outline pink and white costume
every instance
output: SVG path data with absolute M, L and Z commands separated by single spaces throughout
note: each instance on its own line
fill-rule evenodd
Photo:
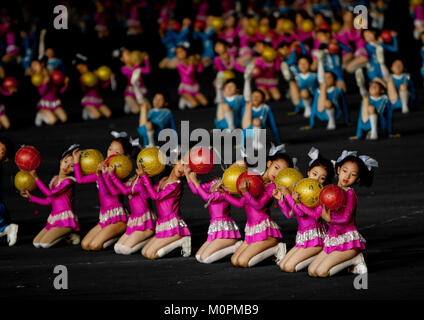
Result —
M 312 209 L 302 204 L 303 203 L 296 204 L 290 194 L 283 198 L 283 200 L 278 202 L 283 213 L 289 220 L 295 216 L 297 217 L 298 225 L 298 229 L 296 237 L 296 247 L 301 248 L 308 248 L 318 246 L 323 246 L 323 240 L 325 236 L 325 229 L 318 219 L 321 217 L 322 209 L 320 205 Z
M 95 108 L 99 108 L 104 105 L 103 99 L 100 92 L 100 88 L 105 88 L 110 85 L 111 81 L 110 80 L 106 81 L 103 81 L 93 87 L 88 87 L 84 85 L 82 81 L 82 77 L 80 77 L 80 81 L 82 89 L 84 93 L 84 95 L 81 101 L 81 103 L 83 107 L 88 106 L 94 106 Z
M 99 222 L 98 224 L 103 228 L 108 225 L 120 222 L 127 223 L 127 215 L 126 211 L 123 206 L 120 202 L 117 195 L 112 195 L 105 184 L 104 179 L 105 174 L 97 176 L 98 175 L 94 173 L 89 175 L 83 176 L 80 164 L 76 163 L 74 166 L 75 177 L 77 183 L 84 183 L 84 184 L 97 182 L 97 184 L 99 191 L 99 199 L 100 205 Z
M 240 72 L 244 73 L 245 69 L 240 65 L 238 63 L 234 57 L 235 56 L 229 55 L 228 56 L 229 60 L 227 61 L 218 56 L 214 57 L 213 61 L 214 65 L 218 72 L 223 71 L 230 70 L 234 70 L 234 69 Z
M 230 215 L 230 204 L 225 200 L 223 195 L 218 191 L 211 192 L 211 190 L 218 181 L 214 180 L 212 181 L 201 185 L 197 188 L 193 182 L 189 181 L 188 184 L 192 192 L 200 196 L 204 201 L 209 202 L 208 208 L 210 216 L 210 222 L 208 230 L 208 236 L 207 241 L 211 242 L 216 239 L 240 239 L 241 237 L 238 226 L 237 225 Z
M 358 231 L 355 225 L 356 212 L 356 208 L 358 200 L 356 195 L 353 189 L 348 189 L 346 192 L 346 202 L 345 206 L 336 211 L 330 211 L 331 221 L 328 225 L 328 230 L 324 240 L 324 245 L 323 250 L 328 254 L 334 251 L 345 251 L 353 249 L 360 251 L 365 250 L 365 245 L 366 241 Z
M 189 94 L 195 96 L 200 93 L 198 84 L 195 77 L 196 73 L 199 73 L 203 71 L 203 65 L 200 61 L 196 68 L 193 64 L 186 65 L 181 62 L 177 62 L 177 70 L 179 74 L 180 78 L 180 83 L 178 89 L 178 93 L 181 97 L 182 94 Z
M 158 218 L 155 230 L 155 238 L 167 238 L 177 234 L 182 237 L 191 235 L 186 223 L 184 221 L 179 215 L 180 209 L 180 204 L 182 192 L 181 191 L 182 186 L 180 181 L 178 181 L 165 185 L 163 189 L 159 189 L 163 179 L 156 185 L 152 187 L 149 177 L 147 175 L 143 175 L 141 179 L 148 192 L 151 199 L 156 200 L 156 205 Z
M 239 40 L 239 55 L 240 57 L 247 56 L 253 56 L 254 53 L 249 43 L 253 43 L 257 40 L 256 39 L 255 35 L 249 36 L 241 27 L 240 30 L 238 34 Z
M 232 28 L 230 29 L 226 29 L 221 33 L 218 36 L 218 38 L 227 42 L 228 44 L 228 54 L 231 56 L 236 57 L 237 55 L 237 47 L 235 43 L 235 39 L 237 34 L 236 29 Z
M 270 218 L 270 208 L 272 204 L 272 192 L 276 184 L 272 183 L 267 185 L 264 193 L 258 200 L 252 197 L 249 192 L 245 193 L 239 200 L 228 193 L 225 193 L 224 199 L 237 208 L 245 208 L 247 219 L 245 230 L 245 240 L 247 244 L 266 240 L 269 237 L 282 238 L 279 226 Z
M 115 174 L 107 175 L 105 182 L 110 192 L 115 195 L 120 194 L 128 196 L 130 209 L 131 211 L 127 224 L 126 234 L 130 235 L 135 231 L 145 231 L 146 229 L 155 230 L 156 222 L 157 218 L 151 209 L 148 202 L 149 195 L 140 178 L 137 176 L 131 178 L 124 184 L 117 178 Z
M 345 45 L 352 48 L 352 50 L 354 53 L 355 58 L 358 57 L 368 57 L 368 55 L 366 49 L 366 42 L 362 37 L 362 35 L 361 30 L 351 29 L 353 30 L 344 30 L 340 31 L 337 35 L 336 33 L 333 38 Z M 349 52 L 342 51 L 343 56 L 347 54 Z
M 255 65 L 259 67 L 261 70 L 260 78 L 259 76 L 255 81 L 255 83 L 257 87 L 262 87 L 266 89 L 274 88 L 278 86 L 278 77 L 276 71 L 279 70 L 278 60 L 276 58 L 274 61 L 270 62 L 265 61 L 262 57 L 258 57 L 255 61 Z
M 75 179 L 72 177 L 67 177 L 61 180 L 58 179 L 58 176 L 54 176 L 51 181 L 48 189 L 41 180 L 37 179 L 36 184 L 40 190 L 46 197 L 45 199 L 31 195 L 28 201 L 41 205 L 51 205 L 52 210 L 48 218 L 45 229 L 49 230 L 54 227 L 63 228 L 71 228 L 76 231 L 79 231 L 79 226 L 78 219 L 73 210 L 74 186 Z
M 41 98 L 37 105 L 37 109 L 41 110 L 46 109 L 51 111 L 55 111 L 57 109 L 62 107 L 61 102 L 61 101 L 58 96 L 58 88 L 53 82 L 49 81 L 42 84 L 42 85 L 38 87 L 38 90 L 41 96 Z M 66 91 L 67 87 L 66 85 L 59 89 L 59 93 L 62 93 Z
M 147 74 L 150 73 L 150 67 L 149 58 L 144 59 L 144 64 L 141 68 L 138 64 L 136 65 L 135 65 L 131 68 L 127 66 L 122 66 L 121 68 L 121 72 L 127 79 L 128 83 L 124 93 L 124 97 L 128 96 L 134 98 L 132 99 L 136 99 L 136 96 L 135 89 L 131 82 L 131 79 L 134 71 L 139 68 L 141 69 L 141 74 Z M 140 90 L 140 92 L 144 95 L 146 95 L 147 91 L 147 90 L 142 80 L 142 76 L 140 75 L 139 79 L 138 80 L 138 86 Z

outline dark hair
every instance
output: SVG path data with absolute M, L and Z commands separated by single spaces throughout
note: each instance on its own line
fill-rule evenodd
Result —
M 368 187 L 372 185 L 373 181 L 374 174 L 374 170 L 368 170 L 368 169 L 364 163 L 360 158 L 356 156 L 350 155 L 345 158 L 341 161 L 337 163 L 336 162 L 335 169 L 337 174 L 339 168 L 343 166 L 344 163 L 348 162 L 352 162 L 356 163 L 359 169 L 358 177 L 360 186 L 364 186 Z
M 334 178 L 335 172 L 333 164 L 331 161 L 319 155 L 317 159 L 313 161 L 309 167 L 308 171 L 312 170 L 314 167 L 318 167 L 320 166 L 324 168 L 326 170 L 327 174 L 326 181 L 325 179 L 324 184 L 330 184 Z
M 237 88 L 238 88 L 238 84 L 236 79 L 234 78 L 230 78 L 232 79 L 229 79 L 224 82 L 224 86 L 230 83 L 234 83 Z
M 299 62 L 302 58 L 307 60 L 309 63 L 310 64 L 312 63 L 312 59 L 311 59 L 310 55 L 306 54 L 303 54 L 299 56 L 298 61 Z
M 271 163 L 278 160 L 283 160 L 287 163 L 289 168 L 293 168 L 294 166 L 293 160 L 292 159 L 288 154 L 284 153 L 278 153 L 272 156 L 267 156 L 267 162 L 270 161 L 271 161 Z
M 265 100 L 266 96 L 264 92 L 260 89 L 258 88 L 254 88 L 256 89 L 252 90 L 252 94 L 255 92 L 259 92 L 262 96 L 263 100 Z
M 168 102 L 168 95 L 163 91 L 156 91 L 154 95 L 154 96 L 158 94 L 163 96 L 163 97 L 165 101 L 165 103 Z
M 222 44 L 227 47 L 229 46 L 229 43 L 226 41 L 222 39 L 218 39 L 215 41 L 215 45 L 219 43 Z
M 62 150 L 62 151 L 59 155 L 58 160 L 59 158 L 59 162 L 61 161 L 68 156 L 72 156 L 73 151 L 79 148 L 79 145 L 75 144 L 74 144 L 69 147 Z
M 132 158 L 136 157 L 137 155 L 138 148 L 137 147 L 133 147 L 128 137 L 118 137 L 120 138 L 115 138 L 110 142 L 116 142 L 120 143 L 124 151 L 124 154 L 129 156 Z
M 4 157 L 4 161 L 8 159 L 10 160 L 10 156 L 14 154 L 14 150 L 15 148 L 13 142 L 9 138 L 5 137 L 0 137 L 0 143 L 4 144 L 6 148 L 6 153 Z
M 279 49 L 284 47 L 288 47 L 291 45 L 288 43 L 289 42 L 283 41 L 278 45 L 277 49 Z

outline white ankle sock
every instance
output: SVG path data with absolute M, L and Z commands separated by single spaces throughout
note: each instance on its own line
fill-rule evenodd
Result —
M 120 248 L 121 254 L 128 255 L 132 254 L 142 249 L 150 239 L 151 238 L 149 238 L 137 244 L 132 247 L 128 247 L 122 244 Z
M 329 272 L 329 276 L 332 276 L 343 270 L 350 266 L 356 266 L 361 264 L 361 265 L 365 263 L 362 253 L 360 253 L 351 259 L 341 263 L 331 268 Z
M 316 255 L 314 256 L 313 256 L 299 263 L 295 266 L 295 271 L 298 272 L 309 266 L 311 262 L 315 259 Z
M 371 140 L 375 140 L 378 139 L 377 126 L 378 119 L 378 115 L 376 114 L 371 114 L 369 117 L 370 122 L 371 126 L 371 130 L 370 137 Z
M 278 249 L 278 245 L 277 245 L 273 247 L 265 250 L 251 258 L 248 263 L 248 266 L 251 267 L 268 258 L 274 255 L 276 255 Z
M 237 243 L 233 245 L 222 249 L 215 252 L 203 260 L 202 263 L 209 264 L 219 260 L 231 254 L 233 254 L 242 243 L 242 241 L 238 241 Z
M 173 250 L 178 247 L 183 247 L 182 252 L 183 250 L 182 255 L 185 257 L 190 255 L 191 249 L 191 236 L 187 236 L 175 241 L 160 249 L 157 252 L 158 257 L 162 257 L 164 256 Z
M 327 126 L 327 130 L 332 130 L 336 129 L 335 114 L 335 110 L 334 108 L 332 109 L 327 109 L 325 110 L 327 115 L 328 115 L 329 119 Z
M 116 242 L 117 241 L 119 240 L 119 237 L 115 237 L 115 238 L 110 239 L 105 242 L 104 241 L 103 248 L 104 249 L 105 249 Z
M 149 139 L 148 144 L 148 146 L 153 146 L 155 145 L 154 138 L 154 132 L 153 130 L 149 130 L 147 131 L 148 141 Z
M 409 111 L 408 103 L 409 97 L 409 92 L 407 91 L 401 91 L 400 90 L 399 95 L 402 105 L 402 113 L 408 113 Z
M 118 254 L 123 254 L 122 251 L 122 247 L 124 246 L 119 243 L 115 243 L 114 248 L 115 253 Z
M 304 109 L 304 117 L 308 118 L 309 116 L 310 118 L 311 112 L 311 107 L 312 99 L 303 99 Z
M 228 125 L 228 129 L 233 130 L 234 130 L 234 117 L 232 112 L 228 112 L 224 114 L 224 117 Z

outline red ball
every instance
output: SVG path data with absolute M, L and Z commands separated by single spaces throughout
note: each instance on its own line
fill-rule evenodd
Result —
M 262 196 L 265 191 L 265 186 L 263 181 L 262 176 L 254 172 L 249 171 L 245 171 L 247 172 L 242 173 L 237 180 L 237 189 L 240 194 L 239 184 L 244 180 L 247 180 L 248 184 L 248 192 L 255 198 Z
M 328 50 L 330 54 L 338 54 L 340 51 L 340 47 L 337 43 L 331 42 L 330 42 L 328 46 Z
M 22 146 L 17 152 L 15 156 L 15 162 L 19 168 L 21 170 L 25 171 L 29 171 L 34 170 L 38 168 L 41 162 L 41 156 L 39 151 L 35 148 L 31 146 Z
M 64 73 L 62 71 L 58 70 L 54 70 L 51 74 L 51 78 L 54 84 L 58 85 L 62 85 L 64 81 L 65 77 Z
M 255 79 L 260 77 L 262 73 L 262 69 L 258 66 L 255 66 L 252 73 L 252 79 Z
M 168 22 L 166 21 L 162 21 L 159 26 L 160 30 L 164 31 L 167 30 L 168 26 Z
M 296 44 L 294 45 L 293 43 L 290 47 L 290 52 L 296 51 L 294 52 L 296 52 L 296 56 L 300 56 L 302 53 L 302 49 L 300 45 Z
M 205 22 L 201 20 L 196 20 L 194 24 L 194 27 L 197 29 L 203 30 L 205 27 Z
M 189 156 L 189 165 L 192 171 L 198 174 L 207 174 L 211 172 L 214 167 L 214 159 L 213 150 L 205 147 L 195 147 L 190 151 Z
M 383 41 L 383 42 L 388 43 L 392 42 L 393 39 L 390 31 L 386 30 L 385 30 L 381 32 L 381 37 Z
M 323 205 L 327 208 L 333 211 L 340 209 L 341 207 L 345 205 L 346 200 L 346 196 L 345 191 L 341 188 L 335 185 L 328 185 L 322 189 L 319 196 L 321 205 Z
M 18 87 L 18 83 L 15 77 L 6 77 L 3 81 L 3 86 L 6 90 L 10 91 L 17 88 Z

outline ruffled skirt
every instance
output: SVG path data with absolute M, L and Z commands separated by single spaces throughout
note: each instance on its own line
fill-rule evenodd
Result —
M 131 215 L 128 219 L 126 233 L 126 235 L 131 235 L 134 231 L 138 231 L 142 232 L 146 230 L 146 229 L 155 230 L 157 217 L 156 217 L 154 213 L 153 213 L 149 211 L 141 215 L 142 216 L 137 216 Z
M 178 95 L 187 94 L 194 96 L 198 95 L 200 93 L 199 86 L 197 83 L 192 84 L 180 83 L 179 87 L 178 88 Z
M 211 221 L 208 230 L 208 236 L 207 241 L 210 242 L 214 241 L 216 239 L 237 239 L 241 238 L 239 228 L 235 222 L 231 217 L 222 217 L 218 218 L 211 219 Z
M 165 238 L 170 237 L 177 234 L 181 237 L 187 236 L 191 235 L 187 225 L 179 216 L 175 215 L 171 215 L 163 218 L 158 218 L 156 225 L 155 232 L 155 238 Z
M 79 224 L 77 216 L 74 214 L 72 210 L 66 210 L 66 211 L 55 213 L 51 213 L 48 218 L 47 223 L 45 227 L 46 230 L 49 230 L 54 227 L 61 228 L 71 228 L 76 231 L 79 231 Z
M 330 236 L 326 235 L 324 239 L 324 245 L 323 250 L 328 254 L 334 251 L 346 251 L 354 249 L 361 251 L 365 250 L 365 245 L 366 241 L 360 233 L 356 230 L 351 230 L 347 232 L 336 236 Z
M 117 207 L 105 210 L 100 210 L 99 218 L 99 222 L 98 224 L 103 228 L 108 225 L 111 224 L 122 222 L 126 223 L 128 219 L 126 210 L 121 206 L 120 206 L 118 207 Z
M 316 227 L 316 228 L 308 230 L 302 232 L 298 231 L 296 237 L 296 245 L 294 245 L 298 248 L 307 248 L 319 246 L 323 246 L 326 233 L 324 229 L 321 227 Z
M 278 238 L 282 238 L 279 226 L 270 218 L 266 218 L 266 219 L 262 221 L 255 224 L 251 224 L 247 223 L 245 229 L 245 240 L 247 244 L 266 240 L 269 237 Z
M 54 111 L 62 107 L 60 99 L 52 100 L 41 99 L 38 103 L 37 105 L 37 109 L 40 110 L 47 110 Z

